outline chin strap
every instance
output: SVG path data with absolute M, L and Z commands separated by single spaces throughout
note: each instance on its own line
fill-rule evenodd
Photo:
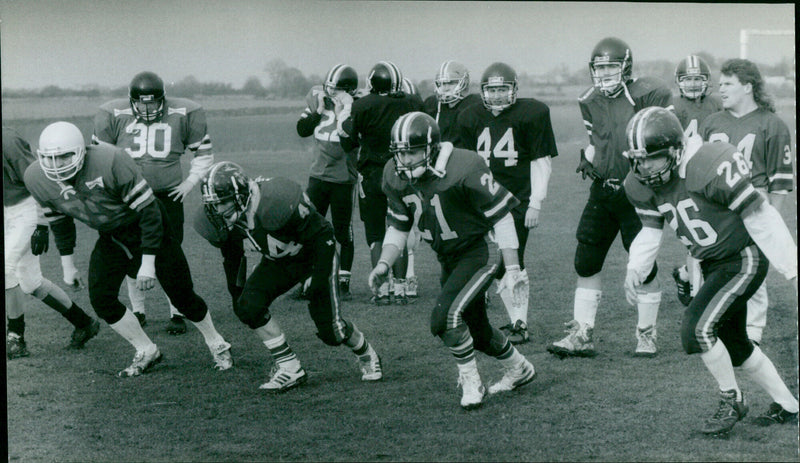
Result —
M 447 174 L 445 169 L 448 162 L 449 158 L 452 153 L 454 146 L 451 142 L 440 142 L 440 151 L 436 161 L 435 166 L 428 166 L 428 170 L 438 177 L 442 178 Z

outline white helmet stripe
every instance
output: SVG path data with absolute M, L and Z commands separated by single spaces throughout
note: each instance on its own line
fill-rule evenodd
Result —
M 442 64 L 440 68 L 439 73 L 440 78 L 446 78 L 448 75 L 448 69 L 453 61 L 451 60 L 447 60 Z
M 646 146 L 644 139 L 644 132 L 642 128 L 645 122 L 649 117 L 658 107 L 653 106 L 639 112 L 635 117 L 634 125 L 633 136 L 635 136 L 635 149 L 640 150 L 644 150 Z
M 387 61 L 381 61 L 380 64 L 384 65 L 390 73 L 391 81 L 391 90 L 396 91 L 400 89 L 402 84 L 402 74 L 399 69 L 394 63 Z

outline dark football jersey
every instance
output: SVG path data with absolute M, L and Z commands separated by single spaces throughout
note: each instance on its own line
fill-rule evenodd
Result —
M 45 215 L 51 223 L 70 217 L 79 220 L 95 230 L 106 233 L 112 233 L 115 229 L 137 222 L 141 222 L 141 248 L 156 249 L 160 247 L 163 231 L 160 213 L 156 210 L 155 215 L 149 215 L 144 224 L 140 219 L 140 213 L 155 201 L 153 192 L 132 159 L 123 150 L 106 145 L 91 145 L 86 148 L 84 164 L 81 169 L 69 183 L 52 181 L 45 176 L 38 162 L 30 165 L 25 172 L 25 185 L 36 200 L 43 207 Z
M 441 141 L 449 141 L 457 148 L 466 148 L 461 140 L 457 124 L 457 117 L 460 112 L 473 105 L 483 105 L 482 100 L 480 96 L 476 94 L 468 94 L 465 98 L 459 101 L 452 107 L 448 104 L 440 104 L 435 95 L 428 97 L 424 102 L 424 112 L 433 117 L 439 125 L 441 137 Z
M 634 104 L 631 103 L 624 92 L 615 98 L 605 97 L 593 87 L 586 91 L 579 99 L 579 105 L 586 129 L 589 134 L 590 142 L 595 148 L 595 156 L 592 162 L 599 175 L 604 179 L 624 179 L 630 169 L 629 162 L 622 154 L 628 147 L 625 134 L 628 121 L 639 110 L 652 106 L 671 107 L 672 94 L 664 83 L 657 79 L 648 77 L 643 77 L 634 80 L 626 86 Z
M 30 164 L 38 162 L 29 145 L 17 132 L 10 128 L 2 127 L 3 184 L 3 198 L 4 206 L 12 206 L 31 196 L 24 184 L 24 175 L 27 168 Z
M 299 184 L 285 178 L 276 177 L 258 181 L 260 191 L 259 200 L 254 216 L 254 229 L 248 230 L 241 220 L 234 228 L 235 237 L 249 240 L 266 258 L 273 260 L 309 257 L 314 251 L 314 244 L 320 234 L 333 227 L 316 210 Z
M 342 125 L 343 130 L 350 136 L 341 138 L 340 142 L 345 150 L 349 151 L 357 146 L 361 147 L 357 164 L 359 170 L 369 165 L 382 167 L 391 156 L 389 152 L 391 129 L 395 121 L 402 115 L 410 112 L 422 110 L 422 101 L 418 95 L 405 95 L 397 97 L 371 93 L 353 102 L 351 110 L 351 115 Z
M 700 126 L 700 134 L 704 140 L 711 142 L 722 141 L 730 143 L 738 148 L 750 165 L 753 185 L 759 188 L 765 188 L 769 191 L 791 191 L 793 187 L 793 178 L 791 140 L 788 127 L 776 114 L 764 109 L 758 109 L 738 118 L 734 117 L 729 111 L 721 111 L 707 117 Z
M 682 126 L 687 137 L 688 138 L 698 134 L 699 126 L 702 121 L 711 114 L 722 110 L 722 103 L 720 98 L 716 93 L 692 100 L 682 96 L 673 99 L 675 112 Z
M 394 158 L 387 162 L 383 172 L 382 189 L 387 196 L 389 205 L 387 215 L 388 224 L 401 231 L 409 232 L 415 223 L 422 238 L 430 243 L 434 251 L 440 255 L 453 256 L 472 245 L 475 241 L 483 239 L 496 223 L 515 207 L 519 202 L 508 190 L 495 180 L 482 158 L 472 152 L 455 148 L 452 152 L 446 165 L 446 175 L 442 178 L 428 174 L 413 185 L 396 174 Z
M 642 221 L 643 226 L 662 229 L 666 221 L 675 231 L 678 237 L 689 249 L 691 256 L 701 260 L 718 260 L 737 254 L 746 247 L 754 243 L 741 218 L 765 200 L 751 184 L 746 163 L 735 147 L 727 143 L 704 143 L 694 154 L 689 154 L 680 167 L 680 174 L 677 179 L 658 189 L 652 189 L 643 185 L 630 173 L 624 183 L 626 193 Z
M 457 121 L 460 138 L 466 149 L 476 151 L 485 161 L 497 181 L 510 191 L 525 205 L 530 198 L 531 190 L 531 161 L 547 156 L 557 157 L 557 150 L 550 117 L 549 107 L 540 101 L 532 99 L 519 99 L 511 106 L 496 116 L 482 105 L 472 105 L 459 114 Z
M 206 114 L 201 106 L 190 100 L 179 98 L 169 98 L 165 100 L 164 114 L 161 121 L 148 124 L 138 121 L 133 113 L 128 99 L 113 100 L 102 105 L 94 118 L 94 128 L 93 141 L 105 142 L 123 148 L 136 162 L 142 170 L 144 177 L 156 193 L 168 190 L 180 184 L 183 179 L 179 157 L 188 149 L 196 156 L 210 155 L 212 151 L 211 139 L 207 132 Z
M 325 105 L 321 115 L 317 114 L 318 100 L 318 95 L 325 92 L 321 86 L 313 86 L 306 97 L 307 108 L 302 113 L 298 122 L 298 133 L 302 136 L 309 136 L 313 134 L 316 146 L 315 155 L 310 168 L 310 177 L 333 183 L 355 183 L 357 178 L 356 162 L 358 155 L 358 150 L 352 150 L 347 152 L 342 148 L 337 128 L 339 121 L 334 111 L 334 103 L 327 97 L 323 100 Z

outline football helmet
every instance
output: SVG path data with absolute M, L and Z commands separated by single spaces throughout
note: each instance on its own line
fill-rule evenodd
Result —
M 705 95 L 709 87 L 710 73 L 710 69 L 708 65 L 703 59 L 696 55 L 689 55 L 680 61 L 675 70 L 675 80 L 681 94 L 688 99 L 696 99 Z
M 39 146 L 37 150 L 37 156 L 41 167 L 46 177 L 53 181 L 66 181 L 75 176 L 82 168 L 85 160 L 86 146 L 84 138 L 80 130 L 74 125 L 68 122 L 60 121 L 48 125 L 42 132 L 39 139 Z
M 368 76 L 367 82 L 368 88 L 371 93 L 386 94 L 392 94 L 397 93 L 401 90 L 403 77 L 401 72 L 396 65 L 388 61 L 381 61 L 372 68 Z
M 133 77 L 129 87 L 129 97 L 132 110 L 135 116 L 144 122 L 150 123 L 157 121 L 162 117 L 164 109 L 165 93 L 164 83 L 161 78 L 154 73 L 150 72 L 142 72 Z
M 390 135 L 390 144 L 389 151 L 394 156 L 396 172 L 402 178 L 413 180 L 421 177 L 434 166 L 440 149 L 440 130 L 435 120 L 428 114 L 421 112 L 411 112 L 403 115 L 393 124 Z M 410 164 L 404 164 L 400 158 L 400 154 L 411 154 L 424 148 L 424 155 L 421 160 Z
M 202 199 L 206 215 L 211 223 L 220 230 L 230 230 L 246 210 L 250 201 L 249 179 L 241 166 L 233 162 L 225 161 L 214 164 L 211 168 L 201 187 Z
M 615 96 L 631 78 L 632 72 L 632 54 L 629 46 L 622 40 L 611 36 L 600 41 L 593 50 L 589 64 L 593 85 L 606 96 Z
M 469 85 L 470 81 L 468 69 L 462 64 L 452 60 L 448 60 L 441 65 L 436 75 L 434 82 L 434 90 L 436 97 L 440 103 L 445 104 L 453 103 L 461 100 L 466 97 L 469 91 Z
M 678 166 L 682 157 L 686 143 L 682 126 L 676 115 L 671 111 L 662 107 L 652 106 L 637 112 L 628 123 L 626 130 L 626 137 L 629 149 L 622 154 L 629 160 L 633 174 L 640 182 L 651 187 L 659 187 L 667 183 L 675 177 L 674 171 Z
M 326 76 L 323 86 L 325 93 L 328 97 L 334 97 L 338 91 L 343 91 L 354 97 L 358 86 L 358 76 L 354 68 L 348 65 L 342 64 L 337 64 L 330 69 Z
M 401 88 L 403 92 L 404 93 L 408 95 L 414 95 L 418 94 L 418 91 L 416 87 L 411 80 L 407 78 L 403 78 L 402 81 Z
M 513 68 L 504 63 L 497 62 L 490 65 L 485 71 L 481 79 L 481 97 L 486 108 L 490 110 L 497 110 L 501 111 L 515 103 L 518 88 L 517 83 L 517 75 Z M 504 91 L 501 94 L 494 89 L 499 88 Z

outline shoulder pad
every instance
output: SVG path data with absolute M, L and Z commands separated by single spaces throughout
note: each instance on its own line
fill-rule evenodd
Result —
M 114 99 L 103 104 L 99 107 L 99 111 L 105 112 L 109 113 L 115 117 L 123 115 L 128 116 L 134 116 L 128 99 Z
M 624 180 L 623 185 L 626 193 L 628 197 L 637 202 L 641 202 L 643 203 L 649 201 L 654 195 L 653 191 L 648 187 L 644 185 L 634 176 L 632 172 L 629 172 Z
M 725 142 L 705 142 L 686 162 L 686 180 L 687 190 L 695 192 L 701 190 L 710 182 L 717 177 L 717 169 L 722 162 L 727 159 L 733 160 L 732 154 L 737 151 L 737 147 Z
M 260 198 L 256 213 L 256 218 L 263 227 L 268 231 L 274 231 L 279 229 L 287 223 L 296 209 L 302 197 L 303 192 L 299 184 L 286 178 L 280 177 L 273 177 L 259 184 L 260 194 Z
M 201 109 L 201 105 L 191 100 L 183 98 L 171 98 L 167 97 L 166 100 L 165 105 L 169 114 L 177 113 L 182 114 L 187 114 L 194 111 Z

